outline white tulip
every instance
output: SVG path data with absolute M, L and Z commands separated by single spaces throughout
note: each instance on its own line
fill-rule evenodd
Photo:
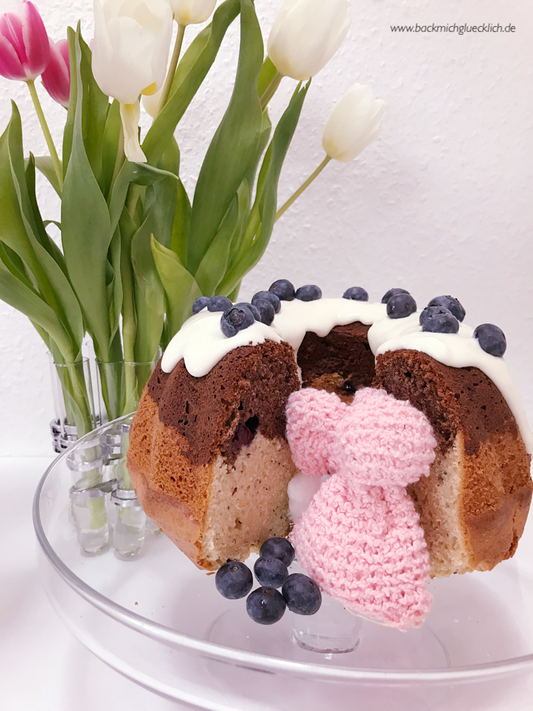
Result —
M 125 136 L 125 150 L 127 158 L 140 162 L 145 160 L 138 139 L 139 95 L 156 93 L 164 83 L 172 33 L 172 13 L 166 0 L 94 0 L 95 34 L 93 46 L 92 67 L 95 79 L 102 91 L 120 102 Z
M 322 141 L 323 147 L 329 157 L 341 162 L 349 162 L 359 155 L 381 132 L 380 123 L 385 105 L 384 101 L 373 98 L 373 92 L 371 87 L 355 84 L 346 93 L 333 108 L 325 124 Z
M 177 23 L 183 26 L 205 22 L 210 17 L 214 10 L 216 4 L 216 0 L 168 0 Z
M 351 22 L 349 0 L 285 0 L 271 30 L 267 45 L 268 55 L 278 71 L 283 75 L 301 81 L 314 76 L 327 64 L 339 47 L 347 34 Z
M 155 93 L 150 95 L 144 94 L 141 99 L 142 105 L 145 110 L 151 117 L 155 119 L 159 112 L 161 100 L 162 92 L 162 88 Z
M 120 103 L 120 113 L 124 134 L 124 152 L 127 158 L 132 162 L 146 162 L 146 158 L 140 146 L 139 137 L 140 102 L 138 102 L 129 104 Z

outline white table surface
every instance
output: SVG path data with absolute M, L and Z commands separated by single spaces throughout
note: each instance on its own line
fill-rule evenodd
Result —
M 37 483 L 53 458 L 0 458 L 0 710 L 7 711 L 177 711 L 191 707 L 163 699 L 122 677 L 90 653 L 63 625 L 49 603 L 39 578 L 36 553 L 37 543 L 32 524 L 32 502 Z M 533 711 L 533 698 L 530 705 L 518 706 L 510 701 L 498 711 Z

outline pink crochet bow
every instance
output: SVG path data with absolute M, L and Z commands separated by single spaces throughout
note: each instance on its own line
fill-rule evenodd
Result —
M 322 475 L 329 471 L 331 477 L 323 483 L 308 507 L 295 523 L 291 538 L 301 565 L 316 581 L 323 591 L 340 600 L 349 608 L 401 629 L 420 625 L 430 608 L 433 597 L 426 589 L 429 578 L 429 556 L 417 512 L 404 486 L 428 474 L 435 455 L 436 441 L 430 424 L 425 415 L 406 402 L 397 400 L 383 390 L 367 388 L 358 391 L 352 403 L 347 405 L 334 395 L 323 391 L 304 389 L 291 395 L 287 409 L 287 436 L 296 466 L 305 474 L 312 476 Z

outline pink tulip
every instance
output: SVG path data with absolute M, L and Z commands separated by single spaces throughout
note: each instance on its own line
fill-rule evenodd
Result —
M 50 41 L 50 59 L 47 67 L 42 76 L 43 85 L 51 97 L 66 108 L 68 108 L 70 92 L 70 71 L 69 60 L 68 41 L 65 39 L 57 42 Z
M 27 81 L 32 80 L 43 73 L 47 66 L 50 56 L 50 42 L 41 17 L 36 7 L 30 2 L 24 0 L 19 15 L 12 13 L 6 13 L 0 17 L 0 75 L 10 79 Z

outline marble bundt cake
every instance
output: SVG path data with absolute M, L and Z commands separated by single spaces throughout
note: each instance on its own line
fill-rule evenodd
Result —
M 214 571 L 229 558 L 244 559 L 268 537 L 289 533 L 287 484 L 296 472 L 285 436 L 285 407 L 290 394 L 302 386 L 329 390 L 348 403 L 361 387 L 381 388 L 425 413 L 432 426 L 439 447 L 429 476 L 408 487 L 424 530 L 433 576 L 489 569 L 514 553 L 526 520 L 533 488 L 530 475 L 531 432 L 504 360 L 482 349 L 483 338 L 440 304 L 429 315 L 430 327 L 420 326 L 428 309 L 419 314 L 410 295 L 375 304 L 359 300 L 362 289 L 343 299 L 327 299 L 314 292 L 308 302 L 274 286 L 269 292 L 281 296 L 281 302 L 261 292 L 253 307 L 239 305 L 223 312 L 211 310 L 206 298 L 169 345 L 145 389 L 131 429 L 128 468 L 138 497 L 146 512 L 197 566 Z

